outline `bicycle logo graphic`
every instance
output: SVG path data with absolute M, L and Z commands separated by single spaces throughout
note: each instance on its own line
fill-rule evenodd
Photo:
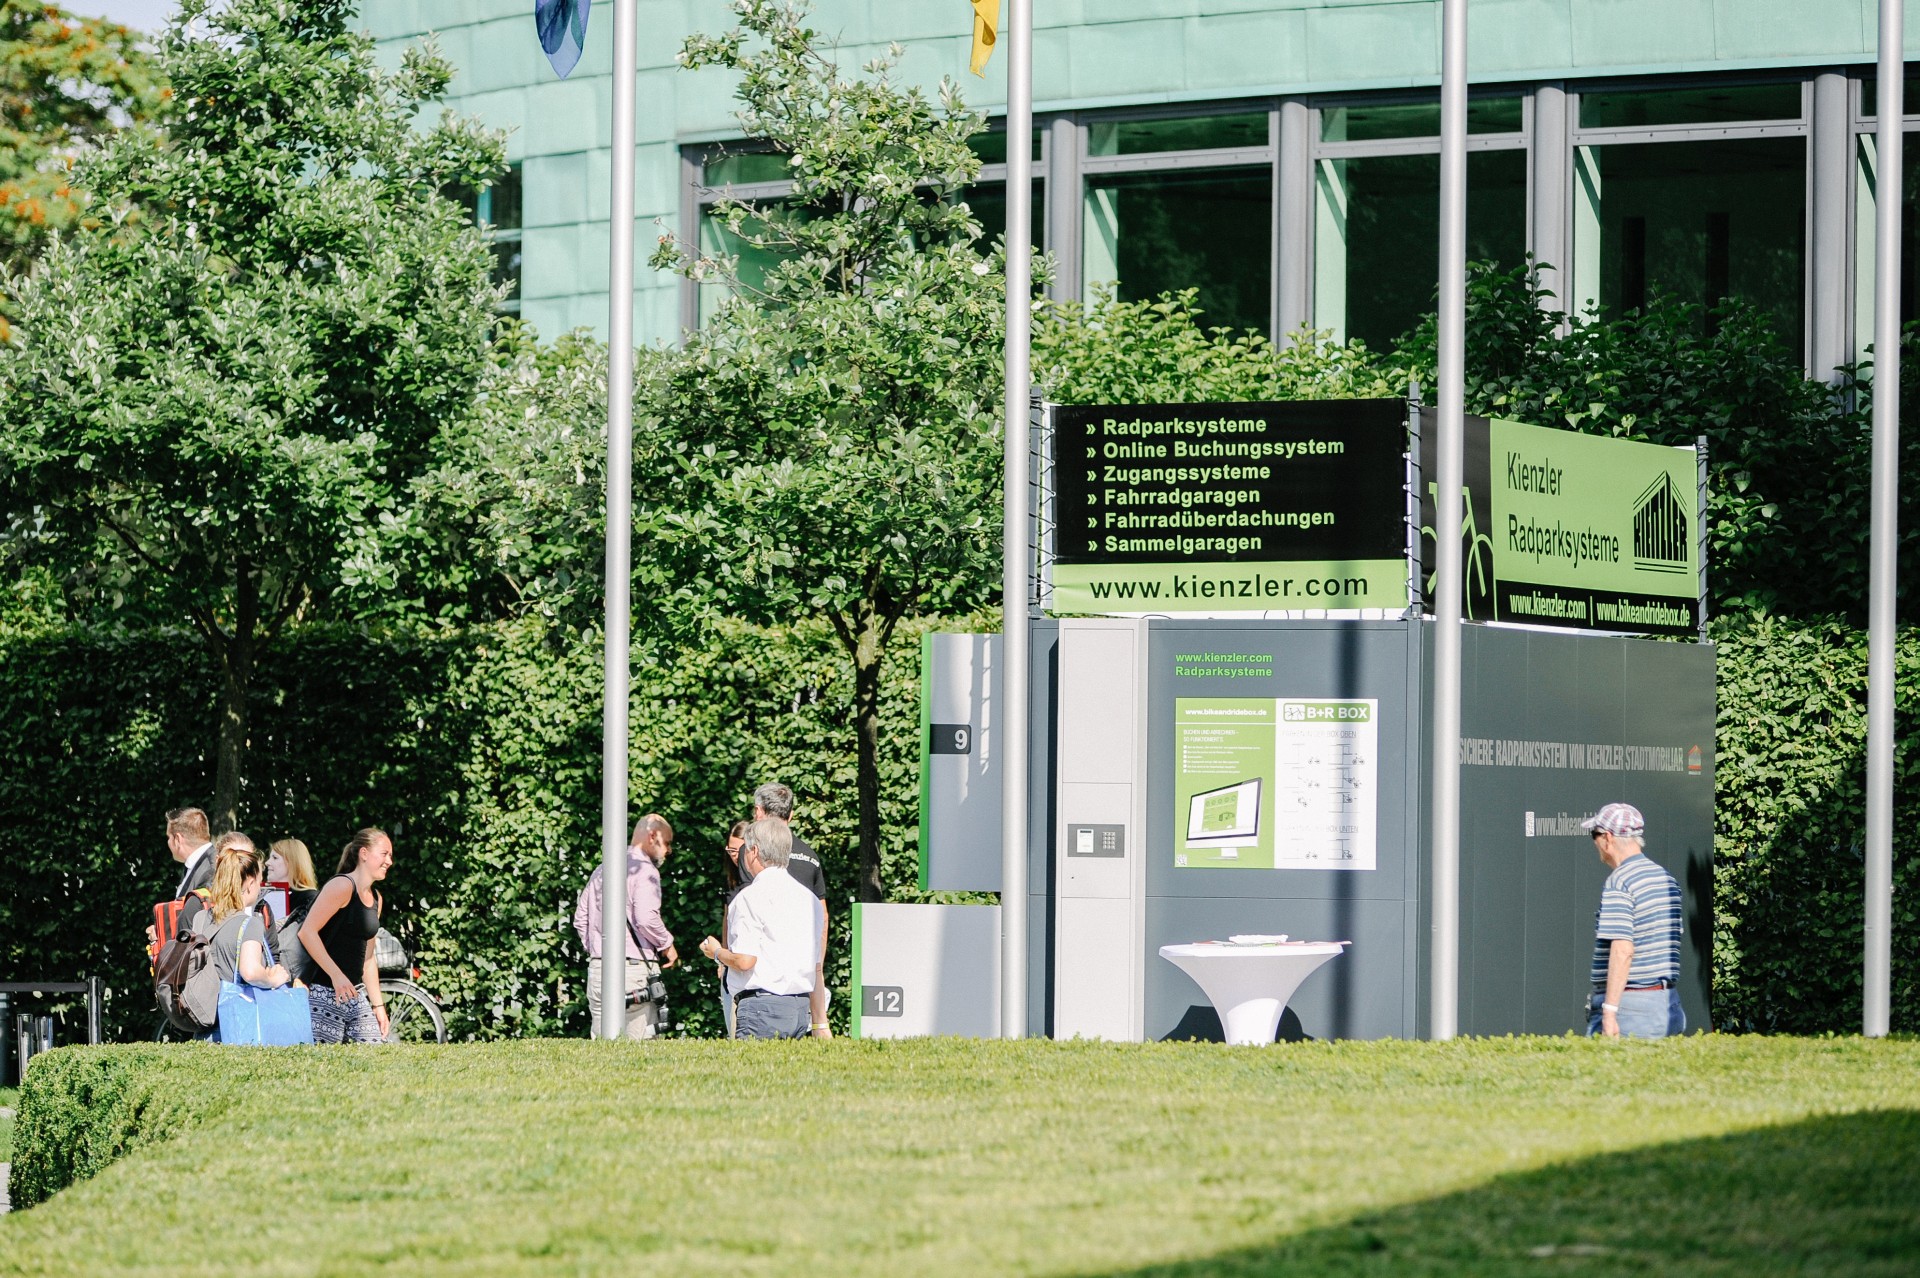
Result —
M 1487 599 L 1491 615 L 1491 577 L 1493 546 L 1490 537 L 1478 531 L 1469 486 L 1462 486 L 1461 499 L 1464 505 L 1462 524 L 1463 568 L 1468 588 L 1464 593 L 1463 606 L 1465 620 L 1475 620 L 1474 605 L 1476 599 Z M 1424 581 L 1424 591 L 1429 600 L 1433 599 L 1438 566 L 1434 572 L 1427 574 Z M 1437 534 L 1432 526 L 1423 524 L 1420 530 L 1423 541 L 1432 541 L 1437 549 Z M 1438 507 L 1438 485 L 1430 480 L 1427 484 L 1427 495 L 1437 513 Z

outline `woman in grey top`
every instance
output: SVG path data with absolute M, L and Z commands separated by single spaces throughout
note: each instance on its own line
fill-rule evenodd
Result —
M 256 907 L 264 885 L 263 870 L 257 851 L 248 836 L 237 832 L 222 836 L 215 853 L 215 867 L 208 905 L 216 927 L 209 945 L 220 980 L 269 988 L 285 986 L 293 979 L 284 965 L 268 962 L 265 925 Z

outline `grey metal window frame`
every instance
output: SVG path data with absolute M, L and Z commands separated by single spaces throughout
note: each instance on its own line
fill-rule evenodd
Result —
M 495 245 L 511 244 L 520 246 L 523 256 L 520 283 L 524 294 L 524 256 L 525 234 L 524 201 L 524 163 L 516 161 L 508 165 L 509 172 L 517 172 L 521 183 L 522 214 L 520 223 L 514 227 L 504 228 L 493 226 L 491 217 L 494 186 L 490 185 L 474 194 L 475 220 L 491 250 Z M 519 316 L 523 308 L 523 295 L 502 300 L 497 309 L 500 314 Z
M 725 198 L 746 201 L 776 200 L 790 194 L 795 184 L 790 180 L 710 185 L 704 181 L 706 161 L 720 154 L 763 153 L 770 149 L 739 141 L 716 141 L 684 145 L 680 148 L 681 176 L 678 221 L 683 242 L 698 246 L 701 226 L 709 208 Z M 1058 117 L 1036 118 L 1040 154 L 1033 164 L 1034 179 L 1047 191 L 1049 153 L 1056 144 L 1053 127 Z M 682 335 L 699 327 L 699 284 L 683 278 L 678 281 L 679 316 Z M 1005 183 L 1008 165 L 1004 162 L 983 164 L 975 184 Z M 1048 225 L 1043 228 L 1044 244 L 1051 245 L 1052 205 L 1049 201 Z M 1004 132 L 1004 120 L 989 120 L 988 132 Z
M 1317 330 L 1318 220 L 1315 196 L 1318 163 L 1322 160 L 1381 158 L 1440 153 L 1439 134 L 1358 141 L 1329 142 L 1322 138 L 1322 111 L 1355 106 L 1438 103 L 1438 87 L 1428 91 L 1406 91 L 1387 94 L 1318 94 L 1300 100 L 1306 105 L 1303 220 L 1298 234 L 1298 255 L 1305 291 L 1299 314 L 1288 318 L 1276 304 L 1275 341 L 1286 341 L 1303 329 Z M 1535 160 L 1533 155 L 1534 85 L 1499 84 L 1473 87 L 1469 93 L 1469 101 L 1518 97 L 1522 107 L 1521 128 L 1512 131 L 1469 135 L 1465 146 L 1468 153 L 1519 150 L 1527 152 L 1526 207 L 1523 211 L 1524 251 L 1532 252 Z
M 1804 371 L 1812 376 L 1819 360 L 1815 353 L 1845 339 L 1831 327 L 1837 317 L 1844 334 L 1851 320 L 1816 304 L 1816 292 L 1826 286 L 1837 266 L 1822 249 L 1830 247 L 1831 229 L 1825 219 L 1833 212 L 1824 192 L 1816 187 L 1816 67 L 1777 74 L 1695 75 L 1568 82 L 1566 93 L 1568 130 L 1566 157 L 1568 182 L 1563 186 L 1565 254 L 1576 253 L 1573 180 L 1580 148 L 1610 145 L 1633 145 L 1800 137 L 1807 142 L 1803 174 L 1803 222 L 1802 341 L 1800 355 Z M 1801 91 L 1800 116 L 1709 125 L 1687 124 L 1647 126 L 1580 126 L 1580 99 L 1585 96 L 1619 92 L 1652 91 L 1706 84 L 1737 86 L 1798 83 Z M 1571 268 L 1563 268 L 1559 273 L 1570 289 L 1578 284 Z
M 1866 359 L 1872 336 L 1870 317 L 1863 333 L 1859 322 L 1863 309 L 1870 313 L 1873 297 L 1860 295 L 1861 274 L 1858 256 L 1864 246 L 1859 242 L 1858 225 L 1859 149 L 1862 138 L 1870 138 L 1877 128 L 1878 114 L 1866 114 L 1863 108 L 1864 88 L 1878 73 L 1873 64 L 1863 64 L 1834 69 L 1846 78 L 1846 125 L 1844 207 L 1846 236 L 1844 298 L 1844 336 L 1839 363 Z M 1903 109 L 1903 133 L 1920 133 L 1920 110 Z M 1906 62 L 1908 75 L 1920 74 L 1920 60 Z M 1903 108 L 1920 106 L 1912 97 L 1903 102 Z M 1822 367 L 1816 358 L 1814 368 Z
M 1853 147 L 1875 122 L 1860 112 L 1862 79 L 1872 68 L 1840 65 L 1769 72 L 1549 80 L 1474 86 L 1473 98 L 1517 97 L 1523 106 L 1520 129 L 1469 136 L 1469 152 L 1520 150 L 1526 153 L 1526 251 L 1554 268 L 1542 274 L 1556 310 L 1569 307 L 1573 281 L 1576 157 L 1582 147 L 1799 137 L 1808 140 L 1804 356 L 1809 373 L 1836 354 L 1853 351 L 1855 216 Z M 1084 297 L 1084 208 L 1091 182 L 1108 176 L 1267 166 L 1272 176 L 1270 209 L 1271 295 L 1269 336 L 1281 341 L 1311 322 L 1315 306 L 1315 169 L 1319 160 L 1438 154 L 1437 136 L 1328 143 L 1320 139 L 1320 111 L 1332 107 L 1433 101 L 1435 89 L 1289 95 L 1051 113 L 1036 117 L 1041 152 L 1033 173 L 1047 195 L 1041 242 L 1056 264 L 1048 296 L 1060 302 Z M 1802 106 L 1798 118 L 1675 125 L 1583 127 L 1578 123 L 1581 97 L 1601 93 L 1661 91 L 1710 84 L 1744 85 L 1798 83 Z M 1269 118 L 1266 145 L 1104 155 L 1090 155 L 1090 132 L 1094 124 L 1263 113 Z M 683 235 L 696 236 L 707 208 L 719 198 L 776 199 L 792 189 L 788 181 L 712 187 L 703 184 L 705 159 L 722 149 L 743 150 L 742 144 L 709 142 L 682 147 L 680 223 Z M 684 279 L 680 284 L 682 326 L 698 325 L 698 287 Z M 1844 131 L 1844 190 L 1834 190 L 1834 146 Z M 1005 164 L 983 165 L 979 181 L 1005 183 Z M 1906 115 L 1912 131 L 1920 131 L 1920 110 Z

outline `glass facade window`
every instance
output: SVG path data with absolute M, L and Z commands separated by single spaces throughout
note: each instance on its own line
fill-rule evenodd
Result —
M 1803 349 L 1806 257 L 1806 141 L 1798 136 L 1710 141 L 1580 147 L 1576 152 L 1574 193 L 1576 278 L 1582 300 L 1595 300 L 1615 314 L 1644 306 L 1657 292 L 1708 308 L 1730 297 L 1742 298 L 1766 311 L 1787 350 Z
M 1321 106 L 1321 140 L 1325 142 L 1351 142 L 1411 138 L 1438 137 L 1440 130 L 1440 106 L 1437 100 L 1426 102 L 1372 103 Z M 1467 130 L 1469 134 L 1518 133 L 1524 128 L 1523 102 L 1519 96 L 1469 98 L 1467 110 Z
M 789 157 L 782 153 L 768 151 L 720 150 L 708 156 L 702 164 L 702 181 L 707 187 L 717 188 L 788 180 L 790 175 Z
M 1268 114 L 1265 110 L 1225 115 L 1096 121 L 1087 125 L 1088 155 L 1107 156 L 1193 150 L 1262 148 L 1269 143 Z
M 1468 98 L 1468 253 L 1471 260 L 1517 268 L 1533 252 L 1554 269 L 1555 305 L 1627 313 L 1664 294 L 1704 308 L 1737 297 L 1763 308 L 1787 347 L 1836 364 L 1859 324 L 1842 300 L 1814 310 L 1811 299 L 1835 297 L 1827 282 L 1850 270 L 1855 307 L 1870 256 L 1861 239 L 1872 201 L 1871 155 L 1862 149 L 1858 194 L 1814 205 L 1807 195 L 1813 137 L 1831 137 L 1834 111 L 1863 139 L 1871 129 L 1871 74 L 1821 70 L 1853 81 L 1844 96 L 1809 72 L 1783 79 L 1673 76 L 1616 84 L 1492 87 Z M 1193 288 L 1208 325 L 1266 333 L 1305 325 L 1388 350 L 1434 308 L 1437 266 L 1439 104 L 1435 93 L 1364 94 L 1225 101 L 1202 108 L 1088 110 L 1037 124 L 1033 240 L 1059 255 L 1049 295 L 1089 299 L 1106 284 L 1125 302 Z M 783 158 L 743 143 L 702 154 L 691 202 L 705 249 L 738 253 L 751 283 L 760 257 L 712 224 L 707 206 L 729 182 L 770 200 L 790 189 Z M 1006 134 L 988 131 L 972 142 L 986 168 L 963 193 L 990 241 L 1004 234 Z M 711 311 L 712 290 L 685 286 L 686 320 Z M 1276 123 L 1305 115 L 1304 146 L 1281 145 Z M 1842 234 L 1809 223 L 1837 205 L 1854 224 Z M 1920 310 L 1920 282 L 1909 284 L 1907 314 Z M 1535 110 L 1551 113 L 1536 136 Z
M 505 296 L 500 306 L 502 313 L 515 314 L 520 312 L 524 251 L 524 231 L 522 223 L 523 168 L 514 163 L 500 178 L 484 189 L 460 187 L 447 190 L 445 194 L 465 210 L 470 220 L 480 226 L 492 249 L 494 261 L 491 273 L 492 283 L 505 288 Z
M 1857 185 L 1856 189 L 1854 287 L 1855 293 L 1853 357 L 1868 361 L 1875 338 L 1875 300 L 1878 253 L 1877 235 L 1878 169 L 1878 138 L 1871 132 L 1862 132 L 1856 140 Z M 1899 278 L 1899 321 L 1903 328 L 1920 318 L 1920 232 L 1920 167 L 1909 163 L 1902 170 L 1901 255 Z M 1910 126 L 1904 130 L 1908 156 L 1920 147 L 1920 134 Z
M 969 141 L 969 147 L 984 164 L 990 165 L 1007 163 L 1008 158 L 1007 135 L 1003 130 L 978 132 Z M 1043 133 L 1036 129 L 1033 134 L 1032 160 L 1037 164 L 1043 160 Z
M 737 259 L 737 276 L 742 287 L 750 291 L 761 289 L 767 274 L 781 259 L 781 254 L 751 243 L 745 238 L 732 232 L 712 206 L 701 209 L 699 250 L 704 257 L 730 256 Z M 731 287 L 727 283 L 708 280 L 698 284 L 698 317 L 702 324 L 731 296 Z M 750 218 L 745 226 L 749 234 L 758 234 L 758 224 Z
M 1861 111 L 1863 117 L 1872 118 L 1878 115 L 1877 90 L 1877 68 L 1868 68 L 1863 72 L 1860 83 Z M 1911 69 L 1903 78 L 1903 97 L 1902 110 L 1903 116 L 1920 115 L 1920 74 Z
M 1581 128 L 1646 127 L 1669 125 L 1709 125 L 1764 121 L 1799 120 L 1803 114 L 1802 83 L 1797 81 L 1757 85 L 1700 84 L 1673 89 L 1590 92 L 1580 94 L 1579 123 Z
M 966 202 L 983 228 L 982 245 L 990 245 L 1005 235 L 1007 218 L 1007 184 L 1003 182 L 981 182 L 967 188 L 956 197 Z M 1035 180 L 1032 184 L 1032 202 L 1030 226 L 1032 247 L 1036 249 L 1044 248 L 1045 208 L 1044 183 Z
M 1089 301 L 1096 283 L 1114 282 L 1120 300 L 1146 300 L 1169 290 L 1196 288 L 1205 326 L 1269 332 L 1272 306 L 1272 176 L 1269 167 L 1216 170 L 1183 170 L 1104 176 L 1088 180 L 1083 223 L 1083 276 Z
M 1439 155 L 1428 154 L 1321 159 L 1316 166 L 1315 285 L 1314 326 L 1348 340 L 1359 339 L 1375 350 L 1387 349 L 1435 305 L 1438 261 Z M 1491 150 L 1467 154 L 1467 253 L 1469 260 L 1516 266 L 1526 252 L 1527 161 L 1523 150 Z

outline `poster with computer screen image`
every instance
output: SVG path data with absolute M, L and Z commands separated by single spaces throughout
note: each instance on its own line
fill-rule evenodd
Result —
M 1174 865 L 1178 868 L 1372 870 L 1377 865 L 1378 699 L 1242 698 L 1176 698 L 1175 705 Z

